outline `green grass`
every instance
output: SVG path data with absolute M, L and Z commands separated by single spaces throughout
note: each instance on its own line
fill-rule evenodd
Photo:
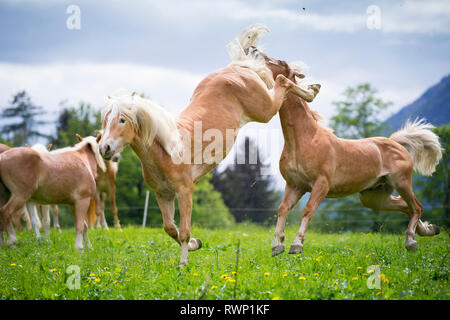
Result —
M 284 254 L 271 258 L 271 243 L 274 231 L 266 228 L 241 224 L 226 230 L 213 230 L 194 227 L 191 234 L 203 240 L 203 248 L 189 255 L 190 264 L 182 270 L 177 267 L 180 251 L 178 246 L 162 229 L 131 227 L 124 228 L 122 233 L 117 230 L 90 230 L 89 235 L 94 248 L 80 253 L 74 249 L 75 230 L 67 229 L 60 233 L 52 230 L 49 242 L 37 243 L 32 232 L 18 233 L 19 243 L 14 249 L 0 248 L 0 299 L 239 299 L 450 299 L 449 279 L 448 233 L 444 232 L 437 236 L 429 238 L 416 237 L 420 248 L 415 254 L 404 250 L 404 235 L 370 234 L 329 234 L 307 233 L 304 252 L 297 255 Z M 368 289 L 366 282 L 372 274 L 366 272 L 370 265 L 379 265 L 381 272 L 381 289 Z M 70 290 L 66 284 L 71 275 L 65 271 L 72 265 L 80 266 L 80 289 Z M 288 227 L 286 245 L 287 251 L 297 229 Z M 233 274 L 236 263 L 236 246 L 240 238 L 239 268 L 237 275 Z

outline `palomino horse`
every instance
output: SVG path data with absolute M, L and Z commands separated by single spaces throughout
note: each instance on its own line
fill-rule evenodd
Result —
M 0 155 L 0 192 L 3 193 L 2 197 L 9 196 L 7 203 L 0 208 L 0 218 L 8 233 L 7 245 L 13 245 L 17 240 L 14 230 L 10 223 L 12 217 L 19 214 L 26 202 L 31 201 L 44 204 L 66 204 L 74 207 L 76 232 L 75 248 L 83 250 L 83 239 L 87 246 L 91 246 L 87 232 L 87 225 L 85 220 L 88 209 L 95 210 L 95 198 L 96 192 L 95 177 L 97 173 L 97 166 L 105 170 L 104 162 L 98 151 L 98 145 L 95 137 L 87 137 L 73 147 L 60 149 L 49 153 L 36 151 L 28 147 L 14 148 L 5 152 Z M 0 244 L 4 243 L 2 231 L 0 239 Z
M 22 231 L 21 217 L 23 217 L 26 223 L 28 231 L 29 230 L 31 230 L 32 226 L 28 211 L 27 210 L 24 206 L 22 214 L 17 216 L 13 220 L 14 225 L 18 231 Z M 12 148 L 4 144 L 0 144 L 0 154 Z M 7 199 L 0 199 L 0 206 L 2 206 L 5 202 L 6 204 Z
M 104 131 L 100 144 L 101 154 L 108 160 L 129 144 L 141 161 L 145 181 L 154 191 L 163 217 L 163 224 L 166 232 L 181 245 L 180 268 L 188 263 L 188 252 L 201 248 L 201 240 L 190 237 L 192 198 L 195 182 L 212 169 L 224 158 L 234 144 L 239 128 L 248 122 L 268 122 L 278 111 L 287 93 L 291 92 L 311 101 L 319 91 L 320 85 L 315 85 L 302 89 L 282 75 L 277 76 L 274 81 L 270 70 L 265 65 L 264 60 L 251 56 L 246 56 L 239 44 L 235 42 L 229 44 L 229 51 L 233 61 L 230 65 L 211 74 L 201 81 L 194 92 L 189 105 L 179 116 L 177 120 L 162 108 L 148 100 L 132 94 L 111 96 L 107 98 L 102 110 L 102 120 Z M 180 211 L 180 228 L 179 232 L 174 222 L 174 198 L 177 197 Z M 214 137 L 214 143 L 203 146 L 203 140 L 211 141 Z M 223 143 L 225 135 L 228 143 Z
M 409 250 L 417 250 L 417 243 L 414 237 L 416 229 L 420 236 L 432 236 L 439 233 L 439 227 L 419 220 L 424 209 L 414 194 L 412 188 L 412 178 L 413 170 L 420 174 L 428 176 L 432 174 L 442 155 L 438 136 L 430 130 L 433 126 L 422 121 L 407 122 L 404 128 L 392 134 L 389 138 L 381 137 L 353 140 L 341 139 L 334 135 L 332 131 L 319 125 L 320 116 L 309 108 L 306 102 L 297 96 L 289 93 L 279 112 L 285 143 L 280 160 L 280 171 L 286 182 L 284 197 L 278 211 L 278 218 L 272 248 L 272 255 L 278 255 L 284 251 L 284 231 L 287 214 L 305 193 L 310 192 L 310 197 L 302 213 L 301 225 L 288 253 L 295 254 L 302 251 L 307 226 L 318 206 L 326 198 L 338 198 L 357 193 L 363 206 L 376 210 L 401 211 L 407 214 L 410 218 L 405 237 L 405 247 Z M 275 77 L 283 75 L 295 82 L 295 74 L 300 70 L 294 70 L 285 62 L 273 59 L 260 52 Z M 392 196 L 394 189 L 401 196 Z M 412 157 L 408 151 L 404 146 L 409 147 Z M 259 50 L 253 47 L 254 52 Z

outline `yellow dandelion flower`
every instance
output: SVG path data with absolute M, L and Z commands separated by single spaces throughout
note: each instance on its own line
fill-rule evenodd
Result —
M 385 275 L 384 274 L 380 274 L 379 277 L 381 280 L 385 279 Z
M 20 264 L 16 266 L 18 266 L 18 267 L 22 268 L 24 267 Z
M 58 270 L 54 268 L 49 271 L 52 272 L 52 273 Z
M 389 280 L 388 279 L 384 279 L 383 283 L 384 282 L 386 284 L 390 283 L 389 282 Z
M 289 275 L 287 273 L 282 273 L 284 274 L 281 276 L 286 277 Z
M 57 272 L 56 275 L 59 276 L 61 275 L 61 272 Z
M 376 272 L 372 269 L 371 269 L 367 271 L 369 274 Z
M 99 281 L 100 283 L 100 279 L 99 278 L 95 278 L 94 281 L 98 283 Z
M 238 272 L 234 271 L 233 270 L 232 275 L 236 275 L 237 273 Z
M 270 273 L 269 272 L 265 272 L 264 275 L 265 276 L 270 276 Z
M 303 276 L 301 276 L 297 279 L 305 281 L 307 279 Z
M 320 275 L 318 273 L 314 273 L 314 277 L 318 277 Z
M 227 278 L 226 281 L 229 282 L 233 283 L 237 281 L 236 280 L 231 278 Z
M 275 297 L 273 298 L 271 299 L 273 300 L 280 300 L 280 297 Z
M 320 257 L 319 257 L 315 259 L 316 262 L 320 262 Z
M 379 290 L 376 294 L 376 296 L 381 295 L 382 292 L 380 291 Z
M 336 281 L 333 282 L 334 285 L 338 285 L 339 283 Z
M 359 266 L 358 265 L 357 270 L 362 270 L 362 268 L 363 267 Z
M 219 277 L 222 279 L 228 278 L 228 275 L 226 274 L 224 274 Z
M 214 285 L 210 288 L 213 290 L 218 288 L 218 287 Z
M 110 268 L 106 266 L 105 268 L 104 266 L 104 270 L 109 270 Z
M 16 264 L 15 263 L 11 263 L 10 266 L 16 266 Z
M 116 284 L 119 282 L 116 280 L 115 280 L 111 283 Z
M 198 276 L 198 273 L 194 273 L 193 276 L 196 277 Z
M 320 250 L 319 255 L 322 255 L 324 253 L 321 251 Z
M 95 277 L 95 273 L 90 273 L 89 276 L 91 277 Z
M 364 257 L 369 258 L 369 256 L 367 255 Z
M 358 277 L 353 277 L 352 280 L 356 280 L 354 281 L 358 280 Z
M 90 286 L 87 284 L 83 287 L 88 288 Z

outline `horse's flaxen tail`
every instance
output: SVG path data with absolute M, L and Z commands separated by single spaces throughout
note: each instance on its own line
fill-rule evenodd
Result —
M 96 203 L 95 199 L 91 199 L 90 204 L 88 210 L 88 216 L 87 218 L 90 226 L 94 227 L 97 219 L 96 208 Z
M 428 123 L 426 123 L 424 119 L 417 119 L 413 121 L 408 120 L 402 129 L 392 134 L 390 138 L 402 145 L 408 147 L 412 155 L 414 163 L 414 170 L 420 174 L 426 176 L 431 176 L 440 160 L 442 157 L 442 148 L 437 135 L 430 130 L 435 127 Z

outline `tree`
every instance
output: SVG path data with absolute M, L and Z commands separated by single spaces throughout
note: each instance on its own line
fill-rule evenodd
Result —
M 49 139 L 49 136 L 34 129 L 38 125 L 42 125 L 47 123 L 46 121 L 36 120 L 37 117 L 44 114 L 42 107 L 37 106 L 32 103 L 30 98 L 26 91 L 21 91 L 14 95 L 10 106 L 3 109 L 1 117 L 12 120 L 11 123 L 4 125 L 1 131 L 7 139 L 17 146 L 21 146 L 27 143 L 30 144 L 34 143 L 33 138 L 42 137 Z
M 334 130 L 336 135 L 342 138 L 355 139 L 366 138 L 382 134 L 382 132 L 388 128 L 380 119 L 380 114 L 392 104 L 391 102 L 384 102 L 381 98 L 375 97 L 378 91 L 368 83 L 364 83 L 356 86 L 355 88 L 349 87 L 344 92 L 345 99 L 341 101 L 333 102 L 337 110 L 337 114 L 331 118 L 330 125 Z
M 58 118 L 56 131 L 57 129 L 56 137 L 53 138 L 52 143 L 57 147 L 71 146 L 77 143 L 76 133 L 77 133 L 84 137 L 87 136 L 96 136 L 96 130 L 101 129 L 101 125 L 100 112 L 87 103 L 80 102 L 79 107 L 67 107 L 62 110 Z
M 212 183 L 215 189 L 220 191 L 225 202 L 237 221 L 243 221 L 248 220 L 259 223 L 268 222 L 274 215 L 275 209 L 280 200 L 280 194 L 273 190 L 273 182 L 270 176 L 261 175 L 262 164 L 261 155 L 256 145 L 246 136 L 245 142 L 241 145 L 241 149 L 245 156 L 245 163 L 230 165 L 221 172 L 216 169 L 213 173 Z M 256 164 L 251 164 L 249 159 L 256 159 Z
M 350 139 L 355 139 L 366 138 L 380 135 L 387 130 L 387 126 L 382 123 L 381 116 L 382 112 L 386 110 L 391 104 L 391 102 L 386 102 L 376 96 L 377 90 L 368 83 L 364 83 L 356 86 L 347 88 L 344 92 L 344 100 L 332 103 L 337 107 L 337 114 L 331 118 L 330 125 L 338 137 Z M 397 231 L 408 219 L 405 215 L 399 212 L 380 212 L 365 208 L 361 205 L 357 194 L 343 198 L 335 199 L 326 199 L 319 210 L 316 219 L 312 220 L 311 225 L 323 231 L 329 231 L 333 232 L 351 230 L 351 231 L 362 230 L 379 231 L 380 229 L 388 231 Z M 395 220 L 387 223 L 387 220 Z

